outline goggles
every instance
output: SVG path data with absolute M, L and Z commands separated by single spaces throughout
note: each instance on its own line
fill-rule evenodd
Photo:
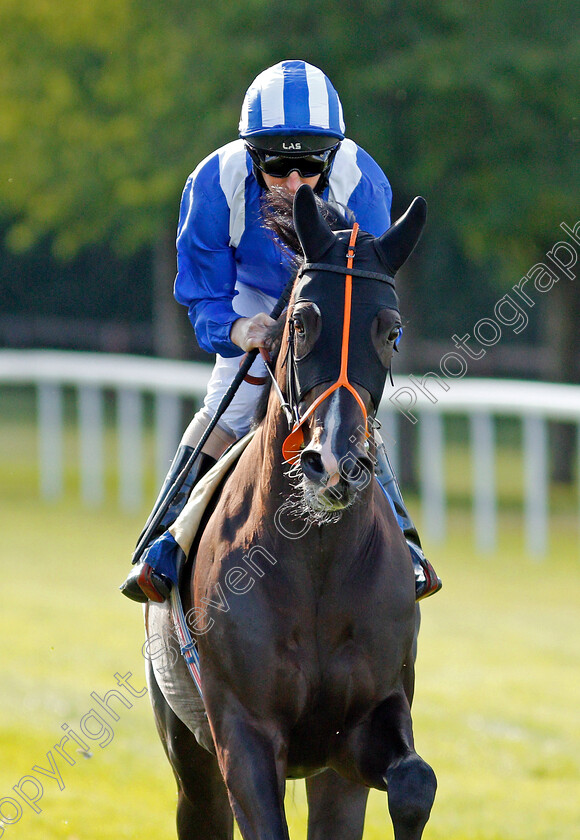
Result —
M 277 152 L 259 149 L 246 143 L 246 148 L 251 157 L 253 162 L 261 172 L 275 178 L 287 178 L 291 172 L 297 171 L 302 178 L 314 177 L 325 173 L 330 167 L 340 144 L 339 142 L 332 148 L 317 152 L 311 152 L 301 155 L 284 155 Z

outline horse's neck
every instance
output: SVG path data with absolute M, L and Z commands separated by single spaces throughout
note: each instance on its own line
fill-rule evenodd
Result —
M 287 475 L 288 467 L 282 454 L 282 444 L 288 433 L 288 425 L 277 396 L 272 389 L 266 415 L 258 434 L 258 444 L 261 449 L 261 460 L 260 485 L 267 494 L 271 493 L 272 489 L 283 493 L 290 491 L 290 483 Z

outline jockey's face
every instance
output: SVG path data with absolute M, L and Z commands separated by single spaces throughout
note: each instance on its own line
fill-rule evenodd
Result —
M 282 189 L 290 195 L 294 195 L 302 184 L 308 184 L 314 190 L 321 176 L 317 175 L 310 177 L 302 177 L 297 170 L 291 172 L 288 176 L 281 178 L 274 177 L 263 172 L 261 174 L 268 189 L 274 187 Z

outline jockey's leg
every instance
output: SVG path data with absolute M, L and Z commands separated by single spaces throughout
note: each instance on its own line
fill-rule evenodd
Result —
M 178 580 L 179 567 L 185 558 L 179 556 L 179 548 L 167 530 L 184 508 L 195 484 L 215 463 L 224 450 L 235 441 L 235 437 L 217 425 L 210 435 L 199 456 L 189 471 L 178 493 L 165 512 L 144 550 L 133 557 L 133 568 L 120 588 L 124 595 L 134 601 L 145 602 L 149 599 L 161 602 L 168 597 L 172 584 Z M 207 427 L 212 416 L 203 408 L 196 415 L 185 432 L 156 502 L 137 543 L 141 540 L 151 521 L 165 504 L 169 493 Z M 162 546 L 162 556 L 156 556 Z M 150 550 L 155 546 L 155 551 Z
M 258 355 L 251 368 L 246 381 L 242 382 L 231 402 L 203 447 L 202 454 L 192 468 L 180 493 L 168 511 L 141 558 L 133 556 L 134 568 L 120 588 L 127 597 L 142 603 L 150 599 L 160 602 L 167 598 L 172 585 L 177 582 L 180 569 L 185 559 L 183 552 L 167 529 L 175 520 L 185 505 L 194 486 L 229 446 L 248 432 L 261 389 L 255 386 L 267 380 L 267 373 L 262 359 Z M 198 412 L 182 438 L 181 444 L 148 523 L 163 504 L 177 476 L 201 437 L 239 368 L 240 357 L 225 358 L 218 354 L 210 379 L 203 409 Z M 234 308 L 241 316 L 250 317 L 262 311 L 270 311 L 277 300 L 239 282 L 235 285 L 237 294 L 233 301 Z
M 377 461 L 375 467 L 376 475 L 393 503 L 399 524 L 408 544 L 415 572 L 416 600 L 421 600 L 439 591 L 443 584 L 431 564 L 424 555 L 416 528 L 406 508 L 398 482 L 389 461 L 384 443 L 375 431 L 376 441 L 376 457 Z
M 151 542 L 163 533 L 169 525 L 173 523 L 183 508 L 197 479 L 203 475 L 217 460 L 221 453 L 236 439 L 217 425 L 204 446 L 201 454 L 185 480 L 176 498 L 170 506 L 151 538 Z M 139 543 L 152 520 L 165 500 L 169 491 L 204 433 L 211 419 L 206 410 L 202 409 L 194 417 L 184 434 L 156 502 L 140 535 L 137 544 Z M 140 558 L 134 556 L 134 562 Z

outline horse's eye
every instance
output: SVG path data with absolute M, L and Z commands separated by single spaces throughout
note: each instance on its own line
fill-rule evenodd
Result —
M 294 330 L 296 334 L 300 337 L 303 337 L 305 332 L 304 325 L 300 319 L 295 318 L 294 321 Z
M 395 326 L 391 331 L 389 334 L 388 339 L 389 342 L 393 342 L 397 340 L 401 333 L 401 327 L 399 326 Z

